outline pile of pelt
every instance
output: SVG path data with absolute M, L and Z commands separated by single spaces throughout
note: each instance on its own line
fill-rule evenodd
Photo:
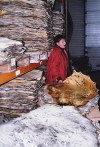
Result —
M 55 84 L 48 85 L 48 93 L 52 96 L 54 104 L 55 103 L 64 105 L 74 105 L 76 107 L 85 105 L 89 100 L 95 97 L 98 93 L 96 86 L 96 85 L 90 78 L 90 77 L 83 74 L 82 73 L 74 72 L 73 74 L 64 81 L 62 82 L 64 83 L 53 83 Z

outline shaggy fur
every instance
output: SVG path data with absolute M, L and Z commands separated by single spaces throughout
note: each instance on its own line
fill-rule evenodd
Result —
M 52 96 L 53 100 L 53 102 L 57 104 L 68 105 L 74 105 L 76 107 L 85 105 L 89 100 L 93 98 L 98 94 L 96 86 L 96 84 L 90 79 L 91 78 L 81 73 L 75 72 L 71 75 L 71 76 L 66 79 L 63 83 L 56 83 L 49 85 L 48 86 L 48 93 Z

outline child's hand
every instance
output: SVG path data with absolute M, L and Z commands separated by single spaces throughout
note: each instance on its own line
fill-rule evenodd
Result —
M 58 83 L 62 83 L 64 81 L 60 80 L 59 79 Z
M 62 83 L 63 82 L 61 77 L 58 77 L 56 81 L 59 83 Z

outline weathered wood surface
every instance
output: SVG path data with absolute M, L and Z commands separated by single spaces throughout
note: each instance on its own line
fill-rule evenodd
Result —
M 38 70 L 33 70 L 33 71 L 15 79 L 1 86 L 0 87 L 0 114 L 4 115 L 5 117 L 10 116 L 8 117 L 13 117 L 21 115 L 23 113 L 29 112 L 29 111 L 38 107 L 37 101 L 38 103 L 38 91 L 40 87 L 41 87 L 43 83 L 42 76 L 42 71 Z
M 0 13 L 3 15 L 0 15 L 0 36 L 4 37 L 8 37 L 8 38 L 20 41 L 24 41 L 25 42 L 25 46 L 29 49 L 27 50 L 41 50 L 47 49 L 49 48 L 51 43 L 52 43 L 52 24 L 51 15 L 51 10 L 47 3 L 41 0 L 29 0 L 31 1 L 25 0 L 0 0 L 0 8 L 6 13 Z

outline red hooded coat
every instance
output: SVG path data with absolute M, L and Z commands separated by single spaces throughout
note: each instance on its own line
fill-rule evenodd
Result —
M 49 84 L 50 84 L 57 81 L 58 78 L 62 78 L 60 79 L 65 80 L 67 78 L 68 74 L 68 67 L 69 65 L 67 52 L 59 47 L 55 47 L 51 53 L 49 58 L 48 61 L 47 68 L 47 72 L 46 83 Z

